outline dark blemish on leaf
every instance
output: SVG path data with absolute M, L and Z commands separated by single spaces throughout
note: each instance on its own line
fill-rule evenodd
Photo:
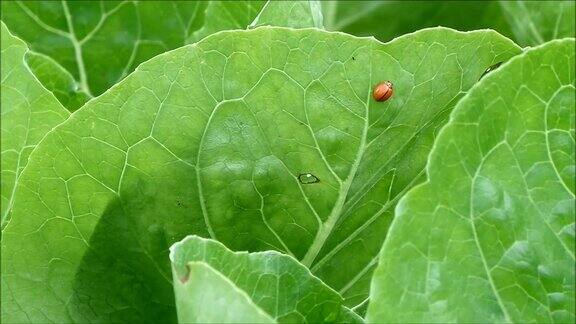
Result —
M 190 275 L 191 270 L 190 268 L 190 264 L 186 264 L 186 271 L 185 275 L 179 278 L 181 283 L 184 284 L 186 284 L 188 282 Z
M 176 202 L 178 207 L 179 205 L 179 207 L 182 206 L 181 202 L 177 200 Z
M 493 71 L 497 69 L 503 62 L 499 62 L 487 68 L 484 73 L 483 73 L 479 79 L 479 80 L 483 78 L 484 76 Z
M 355 57 L 352 56 L 352 60 L 355 60 Z
M 302 184 L 311 184 L 320 182 L 320 179 L 310 173 L 302 173 L 304 174 L 299 174 L 298 179 Z

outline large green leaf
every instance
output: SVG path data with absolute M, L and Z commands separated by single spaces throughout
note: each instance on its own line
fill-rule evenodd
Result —
M 553 41 L 519 56 L 484 79 L 457 105 L 448 124 L 441 132 L 435 144 L 427 166 L 428 182 L 410 191 L 397 206 L 395 219 L 383 249 L 378 269 L 373 278 L 368 318 L 371 322 L 575 322 L 575 272 L 574 267 L 575 193 L 575 62 L 574 39 L 559 41 Z
M 274 319 L 279 322 L 292 323 L 317 323 L 334 322 L 341 323 L 347 319 L 351 311 L 342 306 L 343 300 L 340 295 L 311 274 L 309 270 L 292 257 L 275 251 L 251 253 L 243 252 L 233 252 L 217 241 L 204 239 L 196 236 L 190 236 L 172 246 L 170 256 L 172 267 L 179 321 L 183 323 L 228 322 L 232 319 L 239 322 L 240 316 L 253 316 L 259 320 Z M 218 302 L 214 303 L 218 298 L 225 299 L 233 305 L 241 305 L 245 312 L 236 314 L 232 313 L 238 311 L 231 308 L 224 310 Z M 212 281 L 213 285 L 201 279 Z
M 99 95 L 130 73 L 142 62 L 156 55 L 183 45 L 188 42 L 192 43 L 214 32 L 226 29 L 244 29 L 256 16 L 263 2 L 258 1 L 225 2 L 217 1 L 5 1 L 2 6 L 2 18 L 13 33 L 27 42 L 32 50 L 46 55 L 56 61 L 72 74 L 79 84 L 82 91 L 90 95 Z
M 322 1 L 326 30 L 339 30 L 359 36 L 374 36 L 383 41 L 423 28 L 437 26 L 444 26 L 462 30 L 471 30 L 489 28 L 494 29 L 500 33 L 513 39 L 522 46 L 540 44 L 551 39 L 565 37 L 574 37 L 575 11 L 574 1 L 485 1 L 381 1 L 368 0 L 364 1 Z
M 29 154 L 47 132 L 67 118 L 69 114 L 52 94 L 44 88 L 31 72 L 25 59 L 28 49 L 24 42 L 10 34 L 5 25 L 1 22 L 1 68 L 0 72 L 1 80 L 1 163 L 1 224 L 3 228 L 8 218 L 8 213 L 12 204 L 16 181 L 27 162 Z
M 166 250 L 172 243 L 190 233 L 217 239 L 233 250 L 281 250 L 299 259 L 330 286 L 343 294 L 349 307 L 358 304 L 367 297 L 369 280 L 399 196 L 423 179 L 423 168 L 437 130 L 443 125 L 456 101 L 477 81 L 487 67 L 519 53 L 520 48 L 493 31 L 462 33 L 442 28 L 426 30 L 383 44 L 373 39 L 317 30 L 262 27 L 253 30 L 216 33 L 196 44 L 177 49 L 150 60 L 107 93 L 91 101 L 51 133 L 36 150 L 18 185 L 13 221 L 5 229 L 2 244 L 2 310 L 5 320 L 74 321 L 174 320 L 173 296 Z M 393 80 L 396 94 L 387 102 L 375 102 L 371 95 L 375 82 Z

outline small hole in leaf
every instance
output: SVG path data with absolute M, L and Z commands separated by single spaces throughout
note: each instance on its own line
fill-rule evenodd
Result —
M 298 180 L 303 184 L 311 184 L 320 182 L 320 179 L 310 173 L 303 173 L 298 176 Z

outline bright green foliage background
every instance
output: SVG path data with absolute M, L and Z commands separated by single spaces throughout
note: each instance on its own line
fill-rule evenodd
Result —
M 403 35 L 426 26 L 446 25 L 464 30 L 492 27 L 522 45 L 537 45 L 554 38 L 574 36 L 574 2 L 430 2 L 196 1 L 11 1 L 2 7 L 2 70 L 2 292 L 2 322 L 228 322 L 359 322 L 369 303 L 368 322 L 425 321 L 574 321 L 574 127 L 574 39 L 554 41 L 523 54 L 519 46 L 494 31 L 459 32 L 446 28 L 430 28 Z M 375 84 L 388 80 L 394 83 L 394 96 L 386 102 L 374 102 L 371 92 Z M 384 44 L 375 39 L 323 31 L 332 29 L 394 41 Z M 504 65 L 486 74 L 487 68 L 503 61 Z
M 512 30 L 514 38 L 518 44 L 530 46 L 538 45 L 550 40 L 567 37 L 575 37 L 576 14 L 575 1 L 512 1 L 500 0 L 499 4 Z
M 80 90 L 90 95 L 97 96 L 122 79 L 142 62 L 154 56 L 188 43 L 195 42 L 216 31 L 228 29 L 244 29 L 256 16 L 264 2 L 259 1 L 226 2 L 216 1 L 7 1 L 2 3 L 2 19 L 13 33 L 28 43 L 32 50 L 44 54 L 57 62 L 77 80 Z
M 473 1 L 407 1 L 403 0 L 389 1 L 365 0 L 367 1 L 322 1 L 324 12 L 324 24 L 327 30 L 338 30 L 361 36 L 374 36 L 383 41 L 387 41 L 399 36 L 428 27 L 445 26 L 465 31 L 470 30 L 491 28 L 514 40 L 521 46 L 534 46 L 556 38 L 569 37 L 575 37 L 575 1 L 515 1 L 507 0 L 495 1 L 491 0 Z
M 396 208 L 396 217 L 382 252 L 378 269 L 373 279 L 371 300 L 367 319 L 372 322 L 541 322 L 575 322 L 574 230 L 575 226 L 575 66 L 574 39 L 551 42 L 518 56 L 479 83 L 456 107 L 449 122 L 437 139 L 427 167 L 428 182 L 414 189 L 403 198 Z
M 172 246 L 170 257 L 172 264 L 176 300 L 180 322 L 228 322 L 237 318 L 234 313 L 239 311 L 221 304 L 217 299 L 207 296 L 223 296 L 228 304 L 235 305 L 239 298 L 242 306 L 242 316 L 251 316 L 250 320 L 274 319 L 278 322 L 291 323 L 310 323 L 356 321 L 350 310 L 342 306 L 343 300 L 340 295 L 311 274 L 309 270 L 292 257 L 273 251 L 253 253 L 241 252 L 234 253 L 217 241 L 203 239 L 196 236 L 190 236 Z M 216 281 L 216 285 L 210 286 L 204 280 Z M 221 281 L 229 283 L 220 286 Z
M 166 248 L 189 233 L 217 239 L 233 250 L 280 250 L 294 256 L 345 298 L 348 306 L 358 305 L 367 297 L 369 281 L 397 199 L 422 178 L 424 164 L 437 130 L 442 126 L 459 96 L 476 82 L 487 66 L 506 60 L 520 51 L 513 43 L 493 32 L 460 33 L 446 29 L 434 29 L 403 37 L 389 44 L 315 30 L 295 30 L 279 28 L 259 28 L 252 31 L 223 32 L 153 59 L 104 95 L 94 99 L 46 137 L 19 182 L 12 221 L 3 232 L 2 274 L 11 281 L 5 285 L 4 318 L 15 320 L 29 316 L 38 321 L 116 321 L 173 318 L 171 283 Z M 375 103 L 371 97 L 372 85 L 384 79 L 395 80 L 398 97 L 385 103 Z M 298 179 L 300 173 L 313 173 L 321 182 L 304 186 Z M 26 308 L 25 300 L 33 300 L 32 306 L 43 310 L 38 313 Z M 91 309 L 86 309 L 84 296 L 90 296 Z M 410 46 L 415 56 L 402 55 Z M 23 288 L 33 284 L 37 287 L 33 292 Z

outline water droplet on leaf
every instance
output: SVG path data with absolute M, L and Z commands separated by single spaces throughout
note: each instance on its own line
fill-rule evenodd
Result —
M 310 173 L 303 173 L 298 176 L 299 181 L 303 184 L 311 184 L 320 182 L 319 178 Z

